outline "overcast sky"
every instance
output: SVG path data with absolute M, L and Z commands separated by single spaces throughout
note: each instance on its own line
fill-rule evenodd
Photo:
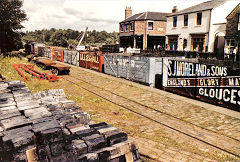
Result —
M 133 14 L 147 11 L 164 12 L 171 12 L 173 6 L 177 6 L 179 10 L 181 10 L 188 7 L 202 2 L 207 0 L 24 0 L 23 7 L 29 20 L 23 23 L 25 27 L 22 31 L 32 31 L 38 29 L 48 29 L 52 28 L 63 29 L 68 29 L 68 28 L 81 31 L 85 29 L 87 25 L 90 31 L 94 29 L 98 31 L 105 30 L 109 32 L 118 31 L 118 23 L 124 19 L 125 10 L 126 6 L 131 6 Z

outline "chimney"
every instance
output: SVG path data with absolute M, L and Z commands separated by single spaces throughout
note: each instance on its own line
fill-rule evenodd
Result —
M 132 16 L 132 11 L 131 7 L 126 7 L 125 12 L 125 19 L 126 19 Z
M 178 12 L 177 6 L 174 6 L 172 10 L 172 13 L 174 13 Z

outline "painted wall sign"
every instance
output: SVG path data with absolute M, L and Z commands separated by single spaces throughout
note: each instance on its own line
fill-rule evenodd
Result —
M 201 64 L 186 62 L 182 61 L 170 60 L 168 62 L 168 76 L 171 77 L 184 77 L 194 76 L 203 77 L 207 76 L 209 77 L 220 76 L 227 76 L 227 67 L 223 67 L 217 66 Z
M 83 61 L 87 61 L 97 63 L 99 63 L 99 56 L 97 55 L 91 54 L 93 55 L 82 53 L 80 53 L 79 56 L 80 56 L 80 60 Z
M 231 69 L 228 67 L 224 67 L 212 65 L 201 64 L 189 62 L 174 60 L 164 59 L 163 76 L 163 86 L 166 90 L 183 95 L 193 97 L 211 103 L 225 106 L 235 110 L 240 111 L 240 80 L 239 71 Z

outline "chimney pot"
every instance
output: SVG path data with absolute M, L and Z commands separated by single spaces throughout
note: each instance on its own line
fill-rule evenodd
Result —
M 132 11 L 131 7 L 126 7 L 125 12 L 125 19 L 126 19 L 132 16 Z
M 172 13 L 174 13 L 178 12 L 177 6 L 174 6 L 172 10 Z

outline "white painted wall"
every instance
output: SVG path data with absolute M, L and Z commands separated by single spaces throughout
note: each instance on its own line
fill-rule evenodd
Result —
M 226 33 L 226 18 L 230 13 L 240 2 L 240 0 L 231 0 L 226 2 L 220 6 L 212 10 L 211 17 L 209 36 L 209 41 L 208 45 L 209 49 L 209 52 L 213 52 L 214 50 L 214 43 L 216 34 L 221 33 L 219 32 Z
M 187 50 L 190 50 L 191 44 L 191 38 L 190 33 L 207 33 L 209 28 L 210 15 L 210 11 L 208 10 L 202 12 L 202 23 L 200 26 L 196 25 L 197 17 L 197 13 L 192 13 L 188 14 L 188 25 L 186 28 L 184 25 L 184 15 L 178 15 L 177 18 L 177 26 L 175 29 L 173 26 L 173 17 L 168 17 L 167 20 L 167 26 L 166 35 L 179 35 L 178 46 L 178 50 L 183 50 L 183 40 L 186 39 L 187 39 L 188 42 L 186 51 Z M 167 41 L 166 43 L 168 43 Z M 181 38 L 183 39 L 180 39 Z
M 215 36 L 217 33 L 221 32 L 225 33 L 226 29 L 226 18 L 229 13 L 240 3 L 240 0 L 230 0 L 212 10 L 202 11 L 202 24 L 203 25 L 199 26 L 196 25 L 197 13 L 192 13 L 188 14 L 188 27 L 184 27 L 184 15 L 178 15 L 177 18 L 177 27 L 173 29 L 173 17 L 167 17 L 167 24 L 166 35 L 179 35 L 178 44 L 178 50 L 182 51 L 183 49 L 183 39 L 187 39 L 188 44 L 187 45 L 187 49 L 185 50 L 190 50 L 191 46 L 191 38 L 190 33 L 209 33 L 209 35 L 206 39 L 206 45 L 208 45 L 208 50 L 209 52 L 213 52 L 214 48 L 214 44 Z M 166 44 L 168 44 L 168 38 L 166 38 Z
M 209 52 L 214 52 L 214 44 L 216 36 L 219 34 L 222 36 L 223 33 L 225 37 L 226 29 L 226 24 L 214 24 L 212 25 L 211 25 L 209 38 L 208 49 Z

